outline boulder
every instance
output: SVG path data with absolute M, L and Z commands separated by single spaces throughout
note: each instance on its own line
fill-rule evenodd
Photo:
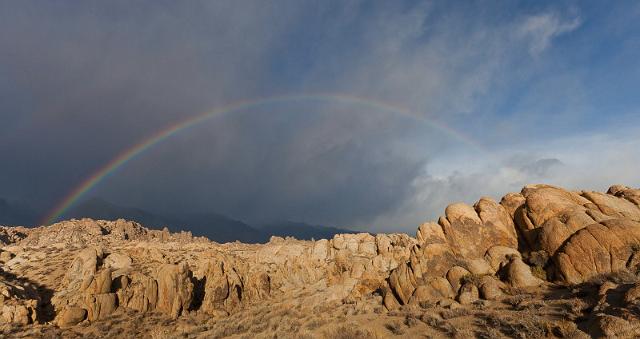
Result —
M 120 253 L 112 253 L 107 256 L 104 260 L 104 266 L 110 268 L 115 271 L 116 270 L 121 270 L 130 268 L 132 264 L 132 259 L 128 255 Z
M 102 270 L 94 276 L 89 285 L 85 290 L 87 293 L 94 294 L 98 294 L 107 293 L 111 292 L 111 283 L 112 285 L 111 272 L 112 274 L 110 267 Z
M 325 261 L 326 260 L 328 256 L 329 246 L 329 241 L 326 239 L 322 239 L 315 242 L 312 251 L 312 258 L 315 260 L 321 261 Z
M 244 290 L 242 280 L 236 271 L 223 262 L 210 262 L 208 266 L 204 291 L 204 297 L 201 309 L 203 312 L 210 313 L 220 310 L 231 310 L 237 306 L 241 301 Z M 262 276 L 253 283 L 256 295 L 267 296 L 270 289 L 270 281 L 268 276 Z
M 625 292 L 624 298 L 624 302 L 628 304 L 631 304 L 640 303 L 640 283 L 636 283 L 635 285 Z
M 155 279 L 141 273 L 137 272 L 130 275 L 118 277 L 114 283 L 118 300 L 120 306 L 141 312 L 147 312 L 155 309 L 158 301 L 158 285 Z
M 609 290 L 613 290 L 617 288 L 618 288 L 619 285 L 611 281 L 605 281 L 599 288 L 598 292 L 598 296 L 601 297 L 602 297 L 606 296 Z
M 613 217 L 630 219 L 636 221 L 640 221 L 640 208 L 632 202 L 626 199 L 618 197 L 614 195 L 597 192 L 585 192 L 581 195 L 597 206 L 597 209 L 608 216 Z
M 406 262 L 397 268 L 392 271 L 389 277 L 389 283 L 391 288 L 395 293 L 399 299 L 398 301 L 402 304 L 407 304 L 415 289 L 417 284 L 414 275 L 413 271 L 410 266 Z
M 516 248 L 518 244 L 517 236 L 513 222 L 504 207 L 489 198 L 482 198 L 473 207 L 462 203 L 449 205 L 445 210 L 445 217 L 439 219 L 438 223 L 441 227 L 445 236 L 447 243 L 455 254 L 461 257 L 469 259 L 482 258 L 488 249 L 497 245 Z
M 29 324 L 32 320 L 31 313 L 35 311 L 34 309 L 23 304 L 3 304 L 1 310 L 1 314 L 0 319 L 5 323 L 24 325 Z
M 421 302 L 430 301 L 435 301 L 443 299 L 450 299 L 455 297 L 455 295 L 451 285 L 447 279 L 441 277 L 431 279 L 425 284 L 417 287 L 409 301 L 409 304 L 417 304 Z
M 632 189 L 626 186 L 620 185 L 613 185 L 608 189 L 607 193 L 615 196 L 621 198 L 623 198 L 631 202 L 640 208 L 640 190 L 636 189 Z
M 502 282 L 492 276 L 485 275 L 481 277 L 479 284 L 479 289 L 480 297 L 486 300 L 496 300 L 500 299 L 503 295 L 502 288 L 505 286 Z
M 19 280 L 11 280 L 9 276 L 2 275 L 0 278 L 0 323 L 27 324 L 37 322 L 37 310 L 41 299 L 36 290 L 29 284 Z
M 471 282 L 467 282 L 461 287 L 457 297 L 457 301 L 461 304 L 465 305 L 466 304 L 470 304 L 478 300 L 479 296 L 479 291 L 477 287 Z
M 420 244 L 443 243 L 447 240 L 446 239 L 442 228 L 439 224 L 430 222 L 420 225 L 416 234 L 416 238 Z
M 116 310 L 117 304 L 116 293 L 104 293 L 102 294 L 90 295 L 86 295 L 84 301 L 83 305 L 87 312 L 87 318 L 89 321 L 93 321 L 104 318 L 112 313 Z
M 401 306 L 400 304 L 389 287 L 385 287 L 383 290 L 383 304 L 387 310 L 391 311 L 397 309 Z
M 486 261 L 490 265 L 494 272 L 500 270 L 503 266 L 507 264 L 512 256 L 521 257 L 520 253 L 517 249 L 509 247 L 503 246 L 494 246 L 488 249 L 484 257 Z
M 544 281 L 532 275 L 530 267 L 523 262 L 521 258 L 517 257 L 511 257 L 510 261 L 505 268 L 506 278 L 507 282 L 514 287 L 528 287 L 537 286 L 541 285 Z
M 255 272 L 250 274 L 246 280 L 243 293 L 243 299 L 246 299 L 248 301 L 257 301 L 266 298 L 270 295 L 271 291 L 271 279 L 269 275 L 264 272 Z
M 469 271 L 462 267 L 458 266 L 455 266 L 448 270 L 446 277 L 448 281 L 452 287 L 453 291 L 457 294 L 463 282 L 463 278 L 471 274 Z
M 482 275 L 493 274 L 496 272 L 486 260 L 482 259 L 470 259 L 472 260 L 467 260 L 466 265 L 466 266 L 471 273 L 475 275 Z
M 392 242 L 388 235 L 384 234 L 376 234 L 375 239 L 376 246 L 378 254 L 386 254 L 392 251 L 393 247 Z
M 563 247 L 554 256 L 554 260 L 557 278 L 562 281 L 574 284 L 582 283 L 599 274 L 606 274 L 625 269 L 629 260 L 634 252 L 634 248 L 640 246 L 640 223 L 627 219 L 611 219 L 590 225 L 572 235 Z
M 156 276 L 158 295 L 156 309 L 167 314 L 174 318 L 176 318 L 185 312 L 187 312 L 192 300 L 193 294 L 193 284 L 191 281 L 191 273 L 186 264 L 165 264 L 160 266 L 157 271 Z
M 66 327 L 75 325 L 81 322 L 87 318 L 87 311 L 83 308 L 75 306 L 67 307 L 60 312 L 56 318 L 58 326 L 62 327 Z
M 86 248 L 78 253 L 72 262 L 63 280 L 62 284 L 68 288 L 66 289 L 84 289 L 92 280 L 97 269 L 98 257 L 99 251 L 95 248 Z M 81 287 L 83 283 L 87 285 Z
M 592 337 L 621 338 L 637 338 L 640 334 L 640 327 L 636 321 L 631 321 L 612 315 L 600 313 L 595 316 L 595 319 L 590 328 L 589 331 Z

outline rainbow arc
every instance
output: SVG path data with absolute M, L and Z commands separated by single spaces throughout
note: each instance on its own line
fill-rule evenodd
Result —
M 301 95 L 295 95 L 277 96 L 236 102 L 204 113 L 190 118 L 169 126 L 155 133 L 119 154 L 79 184 L 68 194 L 55 207 L 44 219 L 43 224 L 52 224 L 60 218 L 86 194 L 106 178 L 130 161 L 156 145 L 177 134 L 215 117 L 242 111 L 262 106 L 280 103 L 313 101 L 341 103 L 355 105 L 360 105 L 381 111 L 404 116 L 418 121 L 430 127 L 440 131 L 454 139 L 482 152 L 487 152 L 478 142 L 454 129 L 435 120 L 425 118 L 406 109 L 368 98 L 338 94 L 305 94 Z

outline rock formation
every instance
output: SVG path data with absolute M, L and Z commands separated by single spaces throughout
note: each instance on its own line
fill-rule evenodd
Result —
M 0 280 L 1 322 L 8 334 L 18 326 L 30 326 L 64 335 L 81 326 L 112 322 L 122 314 L 150 320 L 155 314 L 167 318 L 167 324 L 188 323 L 188 319 L 214 319 L 242 314 L 266 305 L 307 309 L 352 305 L 356 312 L 372 312 L 380 317 L 391 317 L 398 312 L 435 305 L 442 308 L 471 308 L 483 305 L 519 304 L 509 299 L 520 293 L 534 294 L 562 289 L 568 292 L 594 284 L 603 297 L 592 301 L 593 314 L 576 316 L 575 322 L 583 321 L 582 329 L 594 335 L 638 335 L 640 283 L 634 279 L 640 269 L 640 190 L 617 185 L 604 193 L 580 191 L 573 192 L 549 185 L 528 185 L 519 193 L 509 193 L 498 202 L 484 196 L 472 206 L 462 203 L 449 205 L 437 221 L 419 225 L 415 238 L 404 234 L 339 234 L 330 239 L 311 241 L 274 237 L 266 244 L 254 245 L 238 243 L 217 244 L 204 238 L 194 238 L 189 232 L 171 233 L 166 230 L 150 230 L 136 223 L 123 220 L 109 221 L 84 219 L 66 221 L 38 228 L 0 227 L 0 240 L 4 245 L 0 253 Z M 614 305 L 605 297 L 618 294 L 621 305 Z M 613 283 L 614 277 L 623 274 L 627 278 Z M 577 335 L 581 331 L 575 326 L 569 332 Z M 564 324 L 555 333 L 569 331 Z

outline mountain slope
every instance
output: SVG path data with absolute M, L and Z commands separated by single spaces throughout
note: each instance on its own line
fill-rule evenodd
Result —
M 261 226 L 260 230 L 270 236 L 275 236 L 284 237 L 291 236 L 299 240 L 326 239 L 330 239 L 337 234 L 356 233 L 354 231 L 332 227 L 306 224 L 308 223 L 289 221 L 283 221 L 279 222 L 272 222 Z
M 190 231 L 196 236 L 204 236 L 219 243 L 238 241 L 249 243 L 263 242 L 267 240 L 264 234 L 250 226 L 240 221 L 229 218 L 223 215 L 213 213 L 177 216 L 166 216 L 153 213 L 142 209 L 136 208 L 119 206 L 98 198 L 94 198 L 83 202 L 65 215 L 71 218 L 87 218 L 108 220 L 125 219 L 135 221 L 153 228 L 161 228 L 165 227 L 174 232 L 183 230 Z
M 222 243 L 237 241 L 248 243 L 263 243 L 268 241 L 271 236 L 285 237 L 290 236 L 303 240 L 318 239 L 331 239 L 335 234 L 344 233 L 354 233 L 349 230 L 330 227 L 311 225 L 305 223 L 286 221 L 269 223 L 259 228 L 221 214 L 213 213 L 189 214 L 167 216 L 154 213 L 138 208 L 119 206 L 98 198 L 94 198 L 82 202 L 66 214 L 66 218 L 87 218 L 107 220 L 125 219 L 134 221 L 153 228 L 161 228 L 165 227 L 174 232 L 185 230 L 190 231 L 196 236 L 204 236 L 214 241 Z
M 33 225 L 37 223 L 37 217 L 35 212 L 28 207 L 24 205 L 8 201 L 4 199 L 0 198 L 0 225 Z

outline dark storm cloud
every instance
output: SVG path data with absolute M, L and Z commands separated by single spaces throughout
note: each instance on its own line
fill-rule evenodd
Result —
M 276 34 L 283 26 L 270 20 L 276 12 L 286 20 L 287 10 L 259 3 L 243 6 L 220 2 L 214 4 L 193 2 L 185 5 L 169 2 L 111 2 L 107 4 L 100 2 L 2 2 L 0 13 L 0 70 L 2 76 L 2 141 L 0 148 L 4 159 L 2 180 L 3 194 L 30 200 L 46 206 L 116 154 L 158 129 L 206 109 L 235 99 L 253 96 L 263 82 L 272 34 Z
M 388 230 L 413 230 L 416 224 L 439 215 L 446 201 L 471 201 L 483 194 L 502 195 L 519 184 L 556 177 L 558 183 L 600 183 L 614 175 L 634 179 L 638 175 L 601 168 L 609 176 L 579 170 L 575 176 L 567 175 L 595 153 L 579 145 L 597 131 L 617 133 L 604 109 L 614 117 L 637 123 L 637 95 L 631 90 L 637 81 L 636 16 L 623 5 L 607 10 L 578 8 L 570 3 L 541 3 L 529 6 L 417 1 L 374 2 L 356 1 L 135 1 L 57 1 L 53 2 L 7 1 L 0 4 L 0 198 L 31 204 L 44 214 L 80 183 L 119 154 L 158 131 L 183 120 L 236 101 L 291 93 L 328 92 L 372 98 L 397 107 L 415 118 L 365 105 L 312 101 L 261 106 L 211 120 L 159 143 L 112 174 L 89 193 L 115 203 L 171 213 L 213 211 L 248 220 L 292 219 Z M 555 148 L 532 147 L 553 141 L 576 152 L 555 152 Z M 465 139 L 443 132 L 437 125 L 448 125 Z M 571 139 L 578 129 L 586 132 L 582 139 Z M 624 84 L 619 89 L 596 84 Z
M 273 61 L 283 55 L 282 45 L 296 31 L 289 24 L 299 24 L 297 5 L 284 2 L 271 5 L 260 2 L 191 2 L 185 5 L 171 2 L 112 2 L 61 2 L 49 3 L 21 2 L 3 5 L 0 16 L 0 48 L 5 51 L 0 57 L 5 99 L 2 104 L 3 140 L 0 150 L 5 160 L 0 181 L 3 195 L 26 201 L 45 209 L 62 199 L 69 191 L 119 153 L 167 125 L 233 101 L 292 90 Z M 402 138 L 395 135 L 412 127 L 397 126 L 396 119 L 356 107 L 336 106 L 329 111 L 355 109 L 363 113 L 318 115 L 302 111 L 319 110 L 313 103 L 294 107 L 280 106 L 260 115 L 249 112 L 240 118 L 221 118 L 201 129 L 170 140 L 123 168 L 91 194 L 104 195 L 117 202 L 176 212 L 181 209 L 212 210 L 250 219 L 291 218 L 343 224 L 358 219 L 366 219 L 400 204 L 410 192 L 410 183 L 419 172 L 425 159 L 406 155 L 391 143 Z

